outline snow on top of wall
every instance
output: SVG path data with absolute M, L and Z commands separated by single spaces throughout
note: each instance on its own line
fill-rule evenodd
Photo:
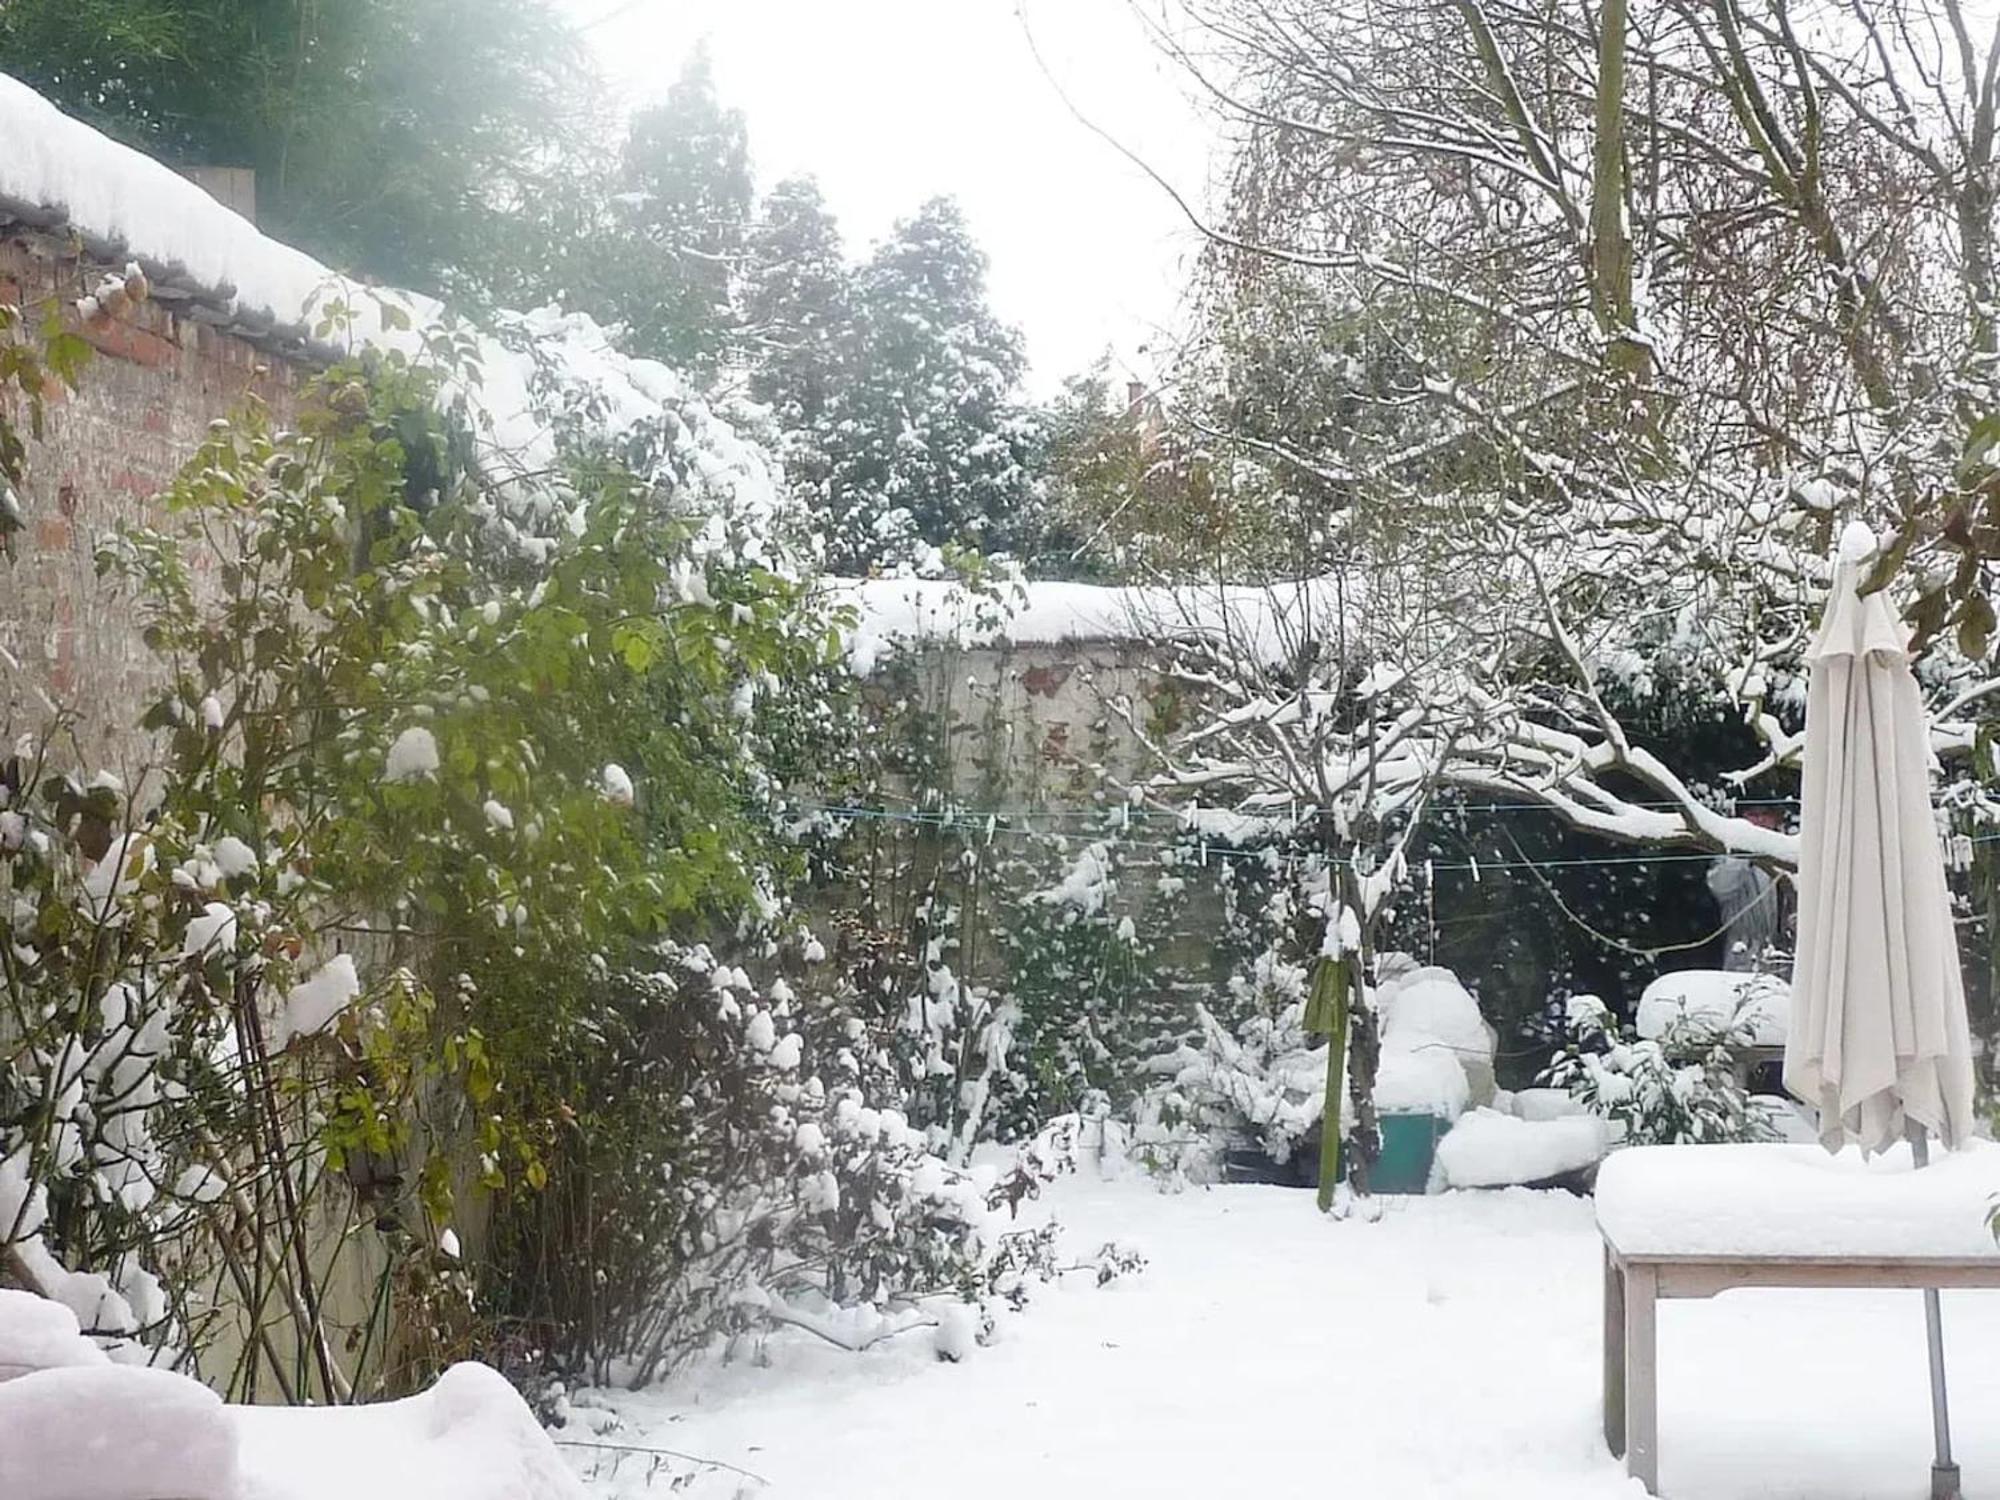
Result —
M 0 73 L 0 196 L 59 214 L 88 241 L 104 243 L 224 307 L 252 329 L 265 328 L 302 347 L 370 348 L 420 356 L 426 336 L 452 324 L 444 304 L 416 293 L 368 287 L 279 242 L 163 164 L 70 117 L 19 81 Z M 494 482 L 532 482 L 549 471 L 557 454 L 553 414 L 566 408 L 582 417 L 587 433 L 617 440 L 645 424 L 660 426 L 661 460 L 695 509 L 723 517 L 752 551 L 775 530 L 783 504 L 773 459 L 667 366 L 618 353 L 606 331 L 586 316 L 546 310 L 497 314 L 492 330 L 475 335 L 478 380 L 457 382 L 446 396 L 463 398 L 474 423 L 482 466 Z M 347 308 L 347 327 L 320 327 L 333 304 Z
M 211 288 L 234 286 L 239 307 L 279 322 L 300 321 L 308 301 L 338 278 L 308 255 L 262 236 L 254 226 L 168 167 L 70 117 L 19 81 L 0 73 L 0 137 L 7 145 L 0 157 L 0 193 L 35 206 L 62 209 L 71 225 L 99 239 L 123 243 L 131 250 Z
M 858 675 L 868 676 L 897 647 L 948 644 L 962 647 L 1182 641 L 1226 642 L 1230 650 L 1271 663 L 1290 660 L 1308 640 L 1334 635 L 1357 614 L 1352 585 L 1327 578 L 1269 585 L 1108 586 L 1066 581 L 1007 582 L 990 588 L 973 588 L 956 579 L 889 578 L 834 581 L 835 602 L 851 608 L 856 619 L 847 637 L 849 659 Z

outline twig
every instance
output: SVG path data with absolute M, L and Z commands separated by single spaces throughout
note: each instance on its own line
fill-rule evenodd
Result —
M 733 1463 L 699 1456 L 662 1447 L 640 1444 L 622 1444 L 591 1440 L 566 1438 L 552 1435 L 552 1440 L 557 1446 L 618 1453 L 630 1453 L 672 1458 L 710 1468 L 724 1470 L 738 1474 L 768 1487 L 770 1481 L 763 1476 Z

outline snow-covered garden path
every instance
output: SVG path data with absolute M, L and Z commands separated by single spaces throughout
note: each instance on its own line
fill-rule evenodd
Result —
M 1522 1191 L 1395 1200 L 1379 1225 L 1323 1221 L 1305 1192 L 1241 1186 L 1161 1196 L 1143 1181 L 1065 1183 L 1052 1200 L 1079 1251 L 1115 1237 L 1140 1246 L 1151 1260 L 1144 1274 L 1099 1292 L 1083 1277 L 1002 1323 L 999 1340 L 958 1366 L 938 1363 L 924 1335 L 856 1357 L 793 1334 L 769 1344 L 770 1365 L 702 1366 L 657 1391 L 611 1398 L 625 1424 L 603 1441 L 654 1445 L 736 1463 L 769 1483 L 710 1473 L 687 1493 L 794 1500 L 997 1500 L 1135 1497 L 1431 1496 L 1534 1500 L 1638 1495 L 1598 1438 L 1600 1266 L 1589 1201 Z M 1926 1493 L 1929 1437 L 1921 1303 L 1916 1294 L 1755 1292 L 1663 1307 L 1661 1324 L 1663 1489 L 1674 1500 L 1873 1499 Z M 1944 1294 L 1958 1443 L 1970 1500 L 2000 1495 L 2000 1294 Z M 623 1500 L 670 1492 L 668 1473 L 648 1474 L 648 1461 L 570 1450 L 598 1496 Z

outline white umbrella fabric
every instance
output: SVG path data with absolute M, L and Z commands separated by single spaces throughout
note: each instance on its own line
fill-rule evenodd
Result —
M 1931 805 L 1928 723 L 1908 659 L 1906 635 L 1882 592 L 1860 596 L 1858 581 L 1877 544 L 1858 521 L 1843 533 L 1831 597 L 1811 651 L 1803 775 L 1796 958 L 1783 1080 L 1791 1093 L 1819 1111 L 1821 1142 L 1831 1151 L 1852 1142 L 1875 1153 L 1909 1138 L 1922 1166 L 1928 1133 L 1951 1150 L 1970 1136 L 1974 1119 L 1974 1077 L 1965 1002 L 1938 833 Z M 1937 1449 L 1933 1495 L 1956 1495 L 1958 1474 L 1951 1461 L 1937 1293 L 1925 1292 Z

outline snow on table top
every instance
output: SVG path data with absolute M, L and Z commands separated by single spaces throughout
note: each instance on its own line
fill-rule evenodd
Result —
M 1791 1007 L 1790 985 L 1780 977 L 1752 973 L 1699 969 L 1662 974 L 1645 987 L 1634 1020 L 1639 1037 L 1657 1040 L 1674 1020 L 1682 1018 L 1716 1027 L 1727 1027 L 1736 1018 L 1738 1005 L 1744 1005 L 1743 1019 L 1751 1025 L 1756 1046 L 1781 1046 L 1785 1043 Z
M 1774 1144 L 1637 1147 L 1616 1152 L 1601 1166 L 1596 1185 L 1596 1218 L 1606 1239 L 1623 1256 L 1689 1258 L 1713 1257 L 1955 1259 L 2000 1257 L 1988 1216 L 2000 1195 L 2000 1145 L 1979 1140 L 1918 1171 L 1906 1146 L 1866 1161 L 1856 1149 L 1832 1155 L 1817 1146 Z

